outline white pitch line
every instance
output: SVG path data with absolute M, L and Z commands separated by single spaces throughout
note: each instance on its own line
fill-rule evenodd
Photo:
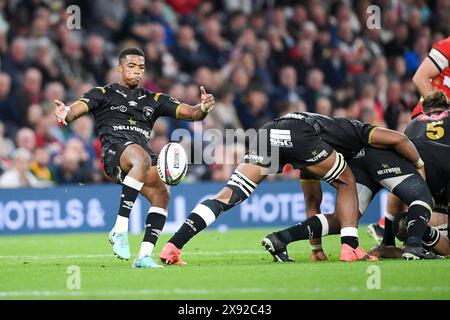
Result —
M 383 288 L 379 290 L 372 290 L 365 288 L 354 287 L 342 288 L 330 288 L 292 289 L 285 289 L 251 288 L 227 289 L 220 290 L 202 289 L 172 289 L 160 290 L 156 289 L 130 290 L 106 291 L 79 291 L 75 290 L 59 291 L 8 291 L 0 292 L 0 297 L 25 297 L 29 296 L 42 297 L 64 297 L 71 296 L 75 297 L 90 296 L 116 296 L 139 295 L 159 295 L 163 294 L 192 295 L 192 294 L 203 295 L 235 293 L 246 294 L 258 294 L 283 293 L 298 294 L 305 293 L 309 294 L 320 293 L 365 293 L 374 292 L 372 293 L 383 292 L 405 293 L 412 292 L 450 292 L 450 287 L 401 287 L 395 286 L 393 287 Z
M 67 259 L 90 258 L 95 258 L 114 257 L 113 253 L 108 254 L 84 254 L 70 255 L 6 255 L 0 256 L 0 260 L 3 259 L 18 259 L 39 260 L 43 260 L 50 259 L 48 260 L 59 259 Z M 209 251 L 189 252 L 183 253 L 183 256 L 209 256 L 207 255 L 216 256 L 224 255 L 241 254 L 262 254 L 266 253 L 262 250 L 230 250 L 228 251 Z

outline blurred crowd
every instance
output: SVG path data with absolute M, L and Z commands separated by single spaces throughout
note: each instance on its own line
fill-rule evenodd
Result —
M 418 101 L 418 94 L 411 79 L 413 74 L 434 43 L 450 34 L 450 0 L 321 1 L 233 0 L 211 1 L 189 0 L 90 0 L 73 1 L 51 0 L 0 0 L 0 187 L 36 187 L 64 184 L 102 183 L 108 181 L 103 172 L 100 158 L 101 146 L 95 135 L 93 119 L 86 115 L 66 127 L 58 126 L 53 115 L 55 98 L 63 101 L 68 105 L 92 87 L 118 81 L 117 54 L 123 47 L 138 46 L 146 53 L 146 74 L 142 86 L 152 91 L 168 93 L 189 104 L 199 103 L 199 85 L 215 95 L 216 107 L 203 123 L 203 129 L 257 128 L 269 120 L 291 111 L 309 111 L 328 115 L 358 119 L 369 123 L 402 131 L 410 120 L 410 111 Z M 155 126 L 150 145 L 156 153 L 168 142 L 171 134 L 177 128 L 186 128 L 194 137 L 200 133 L 193 124 L 172 119 L 160 119 Z M 221 181 L 229 178 L 233 165 L 212 164 L 191 165 L 187 182 L 203 180 Z M 238 161 L 244 150 L 243 146 L 221 144 L 216 151 Z M 367 28 L 368 6 L 373 4 L 380 8 L 380 28 Z M 72 30 L 67 23 L 74 11 L 66 10 L 73 3 L 80 8 L 80 28 Z M 286 168 L 285 177 L 296 175 L 295 171 Z

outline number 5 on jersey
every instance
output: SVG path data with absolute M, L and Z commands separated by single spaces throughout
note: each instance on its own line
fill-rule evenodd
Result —
M 443 121 L 434 121 L 436 122 L 431 122 L 427 124 L 426 131 L 426 135 L 429 139 L 433 140 L 437 140 L 443 137 L 445 133 L 444 128 L 439 125 L 443 125 Z

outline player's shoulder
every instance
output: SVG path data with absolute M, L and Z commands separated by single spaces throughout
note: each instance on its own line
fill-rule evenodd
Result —
M 96 94 L 104 95 L 108 93 L 113 89 L 115 84 L 108 84 L 104 86 L 96 86 L 92 88 L 91 88 L 90 92 Z
M 155 102 L 159 102 L 158 101 L 162 94 L 161 92 L 155 92 L 150 90 L 146 88 L 142 88 L 141 86 L 141 95 L 145 95 Z
M 441 72 L 448 67 L 449 67 L 450 53 L 450 37 L 447 38 L 442 40 L 434 44 L 428 55 L 439 69 L 440 69 Z
M 438 50 L 442 53 L 448 57 L 449 57 L 450 51 L 450 37 L 445 38 L 437 42 L 432 47 Z
M 448 122 L 450 119 L 450 113 L 449 109 L 438 113 L 428 114 L 422 114 L 415 118 L 413 121 L 417 122 L 421 122 L 440 121 L 444 121 L 444 123 Z

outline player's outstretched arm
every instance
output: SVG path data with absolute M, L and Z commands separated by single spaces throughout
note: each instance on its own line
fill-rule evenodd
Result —
M 198 105 L 193 106 L 182 104 L 177 111 L 177 118 L 189 121 L 194 121 L 203 120 L 214 107 L 215 103 L 214 98 L 212 94 L 207 94 L 203 86 L 200 86 L 200 95 L 201 101 Z
M 379 127 L 375 127 L 371 131 L 368 142 L 371 146 L 381 148 L 392 148 L 396 150 L 396 152 L 411 162 L 415 164 L 416 168 L 421 169 L 424 165 L 424 164 L 415 146 L 406 135 L 397 131 Z
M 55 111 L 55 115 L 59 123 L 63 123 L 65 125 L 89 112 L 89 110 L 87 106 L 84 102 L 80 101 L 76 101 L 71 106 L 67 106 L 62 102 L 58 100 L 55 100 L 56 107 Z
M 423 98 L 427 96 L 432 93 L 433 89 L 431 85 L 431 80 L 440 74 L 440 70 L 438 68 L 429 57 L 426 57 L 420 65 L 413 77 L 413 81 L 417 89 Z

